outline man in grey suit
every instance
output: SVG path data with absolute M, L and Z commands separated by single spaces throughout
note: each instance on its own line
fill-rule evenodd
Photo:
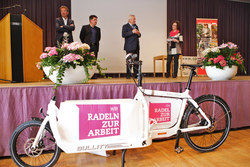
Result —
M 133 54 L 137 54 L 137 56 L 135 60 L 139 61 L 139 52 L 140 48 L 139 43 L 139 39 L 141 36 L 141 34 L 137 25 L 136 24 L 136 19 L 134 15 L 130 15 L 127 24 L 123 25 L 122 30 L 122 37 L 125 38 L 124 50 L 126 51 L 126 54 L 130 54 L 129 53 Z M 134 65 L 133 68 L 134 73 L 134 77 L 136 77 L 137 79 L 138 69 L 138 65 Z M 129 70 L 129 66 L 127 66 L 127 79 L 129 79 L 131 75 L 131 71 Z
M 72 30 L 73 31 L 75 30 L 75 26 L 74 21 L 68 18 L 69 10 L 66 6 L 61 6 L 60 9 L 61 17 L 57 18 L 56 21 L 56 38 L 57 42 L 55 43 L 62 45 L 62 43 L 69 43 L 73 42 Z

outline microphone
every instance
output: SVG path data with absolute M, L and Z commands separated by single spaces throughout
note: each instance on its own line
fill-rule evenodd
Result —
M 126 60 L 127 64 L 129 64 L 133 63 L 133 62 L 138 56 L 139 55 L 135 54 L 130 53 L 126 55 Z
M 27 10 L 28 9 L 24 9 L 23 14 L 25 15 Z
M 15 4 L 14 7 L 23 7 L 21 5 L 17 4 Z
M 126 56 L 126 60 L 128 61 L 130 60 L 134 60 L 139 56 L 136 54 L 128 53 Z
M 15 5 L 1 8 L 0 9 L 1 10 L 12 9 L 10 8 L 20 7 L 21 8 L 23 6 L 16 4 Z

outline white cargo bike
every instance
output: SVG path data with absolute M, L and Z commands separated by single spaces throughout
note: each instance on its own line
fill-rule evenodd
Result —
M 189 80 L 187 84 L 186 90 L 182 93 L 143 89 L 142 84 L 141 61 L 128 61 L 131 65 L 135 64 L 139 64 L 138 84 L 136 84 L 138 88 L 137 93 L 133 99 L 82 100 L 72 100 L 61 102 L 59 110 L 55 104 L 55 97 L 49 102 L 46 117 L 40 109 L 40 111 L 45 118 L 32 118 L 32 120 L 21 124 L 13 133 L 10 142 L 10 149 L 11 157 L 18 166 L 25 167 L 36 167 L 34 166 L 44 167 L 53 166 L 58 160 L 62 150 L 66 153 L 74 153 L 113 150 L 122 150 L 122 159 L 121 166 L 123 167 L 125 162 L 125 154 L 127 149 L 135 148 L 146 147 L 152 144 L 152 139 L 161 138 L 165 138 L 176 135 L 176 141 L 175 150 L 178 154 L 184 150 L 179 145 L 179 138 L 182 133 L 187 143 L 194 149 L 200 152 L 206 152 L 211 151 L 219 147 L 226 139 L 229 133 L 231 122 L 231 114 L 230 109 L 225 101 L 220 97 L 213 95 L 203 95 L 193 100 L 189 94 L 192 78 L 196 74 L 195 69 L 202 65 L 182 65 L 191 69 Z

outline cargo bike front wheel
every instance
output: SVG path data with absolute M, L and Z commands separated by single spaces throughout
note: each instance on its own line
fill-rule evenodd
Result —
M 11 137 L 10 144 L 10 153 L 12 158 L 17 165 L 21 167 L 48 167 L 52 166 L 57 162 L 59 158 L 61 153 L 61 149 L 56 145 L 56 142 L 51 131 L 51 130 L 47 124 L 45 128 L 39 141 L 38 146 L 34 149 L 31 147 L 33 143 L 39 129 L 41 125 L 42 121 L 38 120 L 32 120 L 27 122 L 26 122 L 19 126 L 13 133 Z

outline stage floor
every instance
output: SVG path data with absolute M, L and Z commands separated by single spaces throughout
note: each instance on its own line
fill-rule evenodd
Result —
M 159 142 L 154 142 L 151 146 L 143 148 L 133 149 L 129 149 L 126 153 L 125 161 L 126 160 L 125 166 L 128 167 L 208 167 L 248 167 L 250 162 L 249 153 L 250 155 L 250 145 L 249 141 L 250 135 L 250 129 L 242 129 L 244 130 L 231 131 L 228 137 L 224 143 L 217 149 L 211 152 L 203 153 L 197 152 L 187 145 L 183 138 L 180 139 L 180 146 L 184 147 L 184 152 L 178 154 L 174 151 L 175 139 L 168 140 Z M 80 167 L 84 166 L 89 167 L 121 167 L 121 151 L 116 151 L 117 155 L 113 156 L 111 151 L 108 151 L 109 157 L 103 157 L 91 154 L 86 153 L 74 154 L 70 154 L 62 153 L 58 161 L 55 165 L 55 167 Z M 0 166 L 7 167 L 17 167 L 13 161 L 9 156 L 5 158 L 0 160 Z
M 19 83 L 10 83 L 2 81 L 0 81 L 0 87 L 23 87 L 42 86 L 53 86 L 53 83 L 48 79 L 37 82 Z M 99 78 L 97 79 L 92 79 L 86 84 L 119 84 L 134 83 L 133 79 L 119 78 Z M 143 83 L 167 83 L 172 82 L 170 83 L 179 82 L 188 82 L 188 77 L 167 78 L 159 77 L 146 77 L 143 79 Z M 209 78 L 204 76 L 196 76 L 194 77 L 193 78 L 193 82 L 201 82 L 208 81 L 210 82 L 213 81 Z M 250 76 L 236 76 L 236 77 L 229 81 L 242 80 L 250 80 Z M 80 84 L 75 84 L 78 85 Z

